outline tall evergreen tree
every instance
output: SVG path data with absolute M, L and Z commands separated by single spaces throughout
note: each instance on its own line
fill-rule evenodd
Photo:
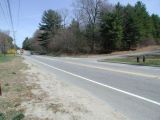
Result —
M 150 17 L 152 18 L 153 28 L 153 34 L 154 38 L 159 39 L 160 39 L 160 17 L 158 15 L 154 15 L 154 14 Z
M 31 45 L 32 47 L 31 43 L 31 40 L 27 37 L 26 37 L 23 43 L 23 49 L 27 50 L 31 50 Z
M 40 37 L 40 44 L 45 48 L 49 47 L 48 46 L 50 37 L 52 37 L 56 34 L 57 30 L 61 27 L 61 17 L 58 12 L 57 12 L 53 10 L 47 10 L 49 11 L 45 11 L 42 18 L 42 22 L 40 24 L 40 29 L 42 32 L 41 36 Z
M 123 36 L 124 36 L 123 33 L 123 5 L 122 7 L 118 1 L 118 3 L 115 7 L 115 12 L 114 10 L 115 14 L 114 12 L 115 16 L 115 22 L 116 24 L 115 25 L 116 29 L 115 27 L 116 34 L 115 38 L 116 44 L 115 42 L 116 47 L 115 45 L 116 49 L 121 49 L 122 47 L 123 42 L 122 44 Z
M 135 14 L 134 7 L 128 4 L 124 9 L 124 13 L 123 24 L 124 35 L 123 44 L 123 48 L 126 49 L 131 49 L 132 46 L 136 46 L 138 41 L 139 41 L 141 35 L 140 34 L 139 27 L 140 27 L 137 22 L 136 19 Z
M 134 9 L 135 16 L 134 17 L 135 20 L 140 34 L 141 40 L 143 40 L 145 38 L 152 37 L 152 22 L 150 17 L 149 14 L 146 9 L 145 4 L 141 3 L 143 2 L 138 1 L 135 6 Z
M 114 12 L 115 13 L 107 13 L 103 15 L 101 23 L 101 34 L 103 38 L 102 41 L 103 48 L 104 50 L 109 52 L 116 49 L 120 49 L 121 47 L 123 35 L 123 29 L 120 17 L 118 13 Z

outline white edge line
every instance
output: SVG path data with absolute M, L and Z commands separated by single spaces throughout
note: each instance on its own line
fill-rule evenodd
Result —
M 116 88 L 108 85 L 106 85 L 102 83 L 97 82 L 95 81 L 81 76 L 70 72 L 68 72 L 64 70 L 54 67 L 43 62 L 41 62 L 35 59 L 31 58 L 29 59 L 32 59 L 37 62 L 44 65 L 56 70 L 60 71 L 73 76 L 80 78 L 87 81 L 91 82 L 95 84 L 98 84 L 99 85 L 113 90 L 127 95 L 140 99 L 153 104 L 160 106 L 160 103 L 156 101 L 143 97 L 129 92 Z

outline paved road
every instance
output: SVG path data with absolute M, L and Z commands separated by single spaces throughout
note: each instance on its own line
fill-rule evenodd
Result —
M 43 69 L 50 71 L 52 71 L 57 75 L 58 79 L 68 82 L 77 86 L 85 89 L 97 97 L 103 100 L 113 108 L 117 111 L 123 114 L 132 120 L 160 120 L 160 68 L 149 67 L 135 66 L 127 65 L 112 63 L 102 63 L 98 62 L 94 59 L 88 58 L 74 58 L 64 57 L 58 58 L 54 57 L 36 56 L 25 56 L 26 59 L 38 65 Z

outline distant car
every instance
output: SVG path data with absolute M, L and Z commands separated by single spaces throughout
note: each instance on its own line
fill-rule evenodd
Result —
M 41 55 L 46 55 L 47 53 L 48 52 L 43 52 L 45 51 L 38 53 Z
M 42 51 L 31 51 L 31 55 L 46 55 L 47 53 L 48 52 Z
M 35 51 L 31 51 L 31 55 L 37 55 L 40 54 Z

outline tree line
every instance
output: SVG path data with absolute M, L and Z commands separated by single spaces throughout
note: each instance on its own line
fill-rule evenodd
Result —
M 74 17 L 69 25 L 65 25 L 66 21 L 67 14 L 62 14 L 54 10 L 49 10 L 45 11 L 42 17 L 41 23 L 39 24 L 39 28 L 34 34 L 32 38 L 26 38 L 23 43 L 23 48 L 27 50 L 37 51 L 41 52 L 52 53 L 52 54 L 57 53 L 106 53 L 118 50 L 128 50 L 133 49 L 140 45 L 160 44 L 160 17 L 154 14 L 150 15 L 147 11 L 145 6 L 146 5 L 139 1 L 133 6 L 129 4 L 124 6 L 118 3 L 114 6 L 108 3 L 104 0 L 77 0 L 73 3 L 74 9 Z
M 0 54 L 4 54 L 4 55 L 8 53 L 12 53 L 14 51 L 11 49 L 14 49 L 13 40 L 11 36 L 10 37 L 8 32 L 6 32 L 0 31 Z

